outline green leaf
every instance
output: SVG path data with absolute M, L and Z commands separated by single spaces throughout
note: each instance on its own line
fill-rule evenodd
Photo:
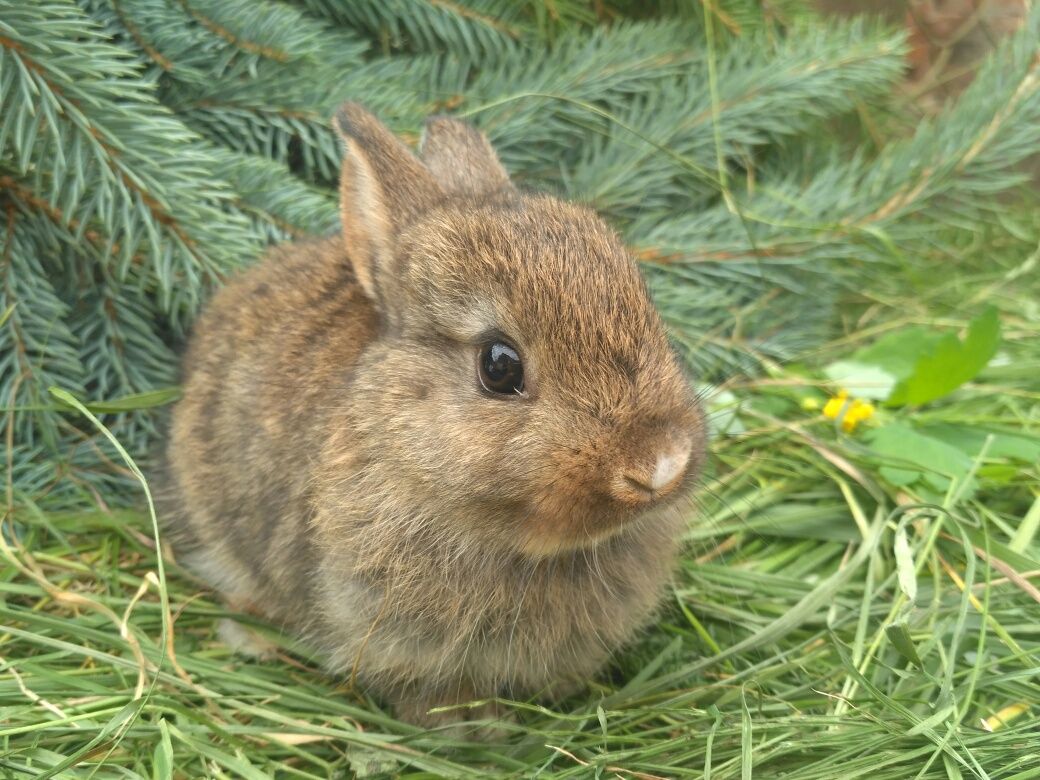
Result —
M 144 409 L 162 406 L 172 403 L 180 397 L 180 387 L 167 387 L 144 392 L 127 395 L 111 401 L 104 401 L 92 402 L 84 405 L 93 413 L 111 413 Z
M 1008 459 L 1029 464 L 1040 462 L 1040 436 L 1031 435 L 1022 431 L 1008 431 L 1003 429 L 970 425 L 961 425 L 950 423 L 938 423 L 921 426 L 918 430 L 925 435 L 941 440 L 959 449 L 970 457 L 975 458 L 982 450 L 987 437 L 992 437 L 987 453 L 988 458 Z
M 153 756 L 153 780 L 168 780 L 173 777 L 173 754 L 172 743 L 168 727 L 165 718 L 160 718 L 158 725 L 160 733 L 160 741 L 156 744 Z
M 966 337 L 963 343 L 954 333 L 945 333 L 920 327 L 910 327 L 888 334 L 869 346 L 856 352 L 848 359 L 832 363 L 823 372 L 855 396 L 887 401 L 887 405 L 921 404 L 943 397 L 974 377 L 986 366 L 995 353 L 1000 339 L 998 315 L 995 308 L 991 307 L 970 323 Z
M 918 358 L 910 375 L 898 383 L 887 401 L 887 405 L 923 404 L 943 397 L 973 378 L 985 367 L 995 354 L 1000 341 L 999 319 L 995 308 L 991 307 L 970 323 L 966 337 L 963 342 L 953 334 L 945 334 Z
M 181 392 L 179 387 L 168 387 L 128 395 L 109 401 L 98 401 L 82 404 L 94 414 L 105 414 L 147 409 L 166 405 L 173 402 L 179 398 Z M 61 404 L 70 408 L 75 408 L 60 397 L 56 396 Z
M 1016 553 L 1024 553 L 1032 546 L 1040 528 L 1040 495 L 1033 503 L 1015 532 L 1014 536 L 1007 546 Z
M 897 571 L 899 586 L 912 604 L 916 600 L 917 592 L 917 578 L 913 556 L 908 539 L 905 525 L 901 523 L 896 532 L 894 542 L 894 553 Z
M 895 649 L 907 660 L 919 667 L 923 666 L 915 645 L 910 635 L 909 629 L 905 621 L 899 621 L 885 627 L 885 633 Z
M 972 466 L 972 458 L 959 449 L 938 439 L 923 434 L 905 424 L 897 422 L 869 431 L 865 437 L 871 449 L 887 460 L 878 470 L 891 485 L 901 487 L 920 482 L 936 491 L 945 491 L 953 480 L 966 478 Z M 969 495 L 975 488 L 975 482 L 972 478 L 966 488 Z
M 735 435 L 744 433 L 746 429 L 738 415 L 741 402 L 730 390 L 720 390 L 706 385 L 698 388 L 698 392 L 703 394 L 707 398 L 709 434 L 713 438 L 722 435 Z
M 904 487 L 913 484 L 920 476 L 920 472 L 915 470 L 901 469 L 884 465 L 879 467 L 879 473 L 888 483 L 895 487 Z
M 855 352 L 848 363 L 857 366 L 873 366 L 898 380 L 905 380 L 912 375 L 921 356 L 934 350 L 944 334 L 921 327 L 909 327 L 885 335 L 869 346 Z
M 346 758 L 356 778 L 367 778 L 381 776 L 394 773 L 399 767 L 399 763 L 392 757 L 383 752 L 355 746 L 346 750 Z
M 896 375 L 878 365 L 850 360 L 835 362 L 824 369 L 825 375 L 837 383 L 855 397 L 877 400 L 884 400 L 889 396 L 898 379 Z
M 980 529 L 962 525 L 962 531 L 968 538 L 972 545 L 982 550 L 988 550 L 989 554 L 1009 565 L 1019 573 L 1040 570 L 1040 560 L 1027 554 L 1025 549 L 1021 552 L 996 540 L 993 536 L 988 536 Z M 1012 540 L 1011 544 L 1015 544 L 1017 540 Z

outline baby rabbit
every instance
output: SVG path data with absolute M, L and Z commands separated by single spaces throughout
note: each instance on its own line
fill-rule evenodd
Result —
M 614 651 L 650 619 L 670 574 L 683 522 L 677 504 L 699 471 L 705 444 L 704 420 L 634 263 L 612 231 L 588 209 L 516 190 L 483 134 L 449 117 L 428 120 L 418 157 L 359 105 L 346 104 L 333 119 L 345 147 L 340 190 L 342 235 L 279 247 L 218 292 L 198 322 L 185 359 L 184 396 L 174 409 L 168 457 L 172 494 L 165 511 L 168 533 L 181 560 L 238 607 L 253 611 L 316 644 L 334 672 L 349 674 L 393 705 L 400 718 L 428 725 L 466 717 L 466 710 L 429 714 L 431 708 L 505 695 L 513 697 L 565 690 L 594 674 Z

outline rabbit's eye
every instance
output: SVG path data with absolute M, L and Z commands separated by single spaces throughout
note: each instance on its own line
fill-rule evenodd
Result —
M 486 391 L 501 394 L 518 394 L 523 392 L 524 384 L 523 365 L 516 350 L 505 342 L 497 341 L 482 346 L 479 356 L 479 380 Z

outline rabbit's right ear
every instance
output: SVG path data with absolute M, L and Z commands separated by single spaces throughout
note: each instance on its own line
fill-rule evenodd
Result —
M 389 267 L 393 260 L 393 244 L 400 227 L 434 205 L 443 195 L 427 169 L 404 144 L 370 113 L 356 103 L 346 103 L 334 114 L 333 123 L 345 146 L 340 183 L 340 204 L 343 235 L 357 277 L 367 296 L 383 309 L 392 295 L 387 288 L 395 278 L 394 269 Z
M 444 116 L 435 116 L 427 119 L 420 147 L 420 155 L 441 189 L 450 194 L 469 196 L 481 196 L 497 192 L 514 191 L 509 176 L 486 137 L 474 127 L 455 118 Z

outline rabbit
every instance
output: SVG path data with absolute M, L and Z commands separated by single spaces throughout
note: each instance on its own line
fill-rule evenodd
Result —
M 485 136 L 461 120 L 438 116 L 427 120 L 418 155 L 358 104 L 347 103 L 332 119 L 344 147 L 340 188 L 341 234 L 279 246 L 216 292 L 194 327 L 183 361 L 183 393 L 173 410 L 166 455 L 170 484 L 164 527 L 178 559 L 237 608 L 251 611 L 317 647 L 333 674 L 348 675 L 407 721 L 430 727 L 494 715 L 495 697 L 558 696 L 581 687 L 651 619 L 668 583 L 684 525 L 684 506 L 705 458 L 705 418 L 636 265 L 616 235 L 591 209 L 516 189 Z

